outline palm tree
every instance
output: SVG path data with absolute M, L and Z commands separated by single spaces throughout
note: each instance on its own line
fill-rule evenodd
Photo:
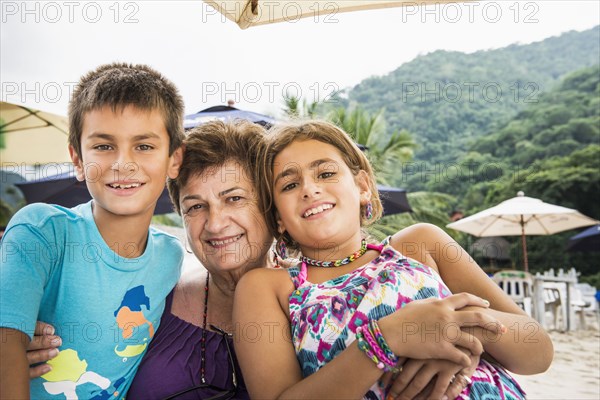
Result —
M 447 216 L 448 205 L 453 203 L 455 200 L 454 196 L 436 192 L 416 192 L 412 193 L 408 193 L 407 196 L 413 212 L 392 215 L 384 217 L 376 223 L 368 227 L 368 232 L 377 239 L 381 240 L 387 236 L 391 235 L 404 228 L 420 222 L 430 223 L 440 227 L 456 238 L 457 232 L 452 230 L 448 230 L 445 226 L 448 222 L 448 214 Z
M 286 95 L 285 94 L 284 99 L 285 106 L 282 110 L 287 117 L 291 119 L 296 119 L 300 118 L 305 119 L 312 119 L 316 117 L 318 109 L 319 103 L 318 101 L 314 101 L 309 104 L 305 99 L 301 102 L 299 97 Z
M 394 132 L 389 136 L 387 132 L 383 109 L 373 115 L 358 107 L 348 110 L 340 107 L 332 111 L 327 117 L 330 121 L 345 131 L 353 138 L 355 142 L 366 147 L 368 157 L 376 173 L 378 183 L 393 186 L 393 178 L 398 176 L 398 166 L 412 159 L 414 149 L 416 145 L 410 133 L 404 130 Z

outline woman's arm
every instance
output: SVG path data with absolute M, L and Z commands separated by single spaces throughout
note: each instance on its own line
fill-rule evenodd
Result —
M 304 379 L 291 340 L 289 319 L 287 313 L 287 298 L 294 289 L 286 271 L 258 269 L 247 273 L 238 284 L 235 295 L 234 318 L 236 329 L 235 348 L 250 395 L 254 398 L 361 398 L 383 373 L 357 346 L 355 342 L 317 372 Z M 444 340 L 437 342 L 426 338 L 431 334 L 441 338 L 442 321 L 460 326 L 481 326 L 499 330 L 497 322 L 484 313 L 470 311 L 461 312 L 455 311 L 468 305 L 486 307 L 485 301 L 467 294 L 452 296 L 445 300 L 430 300 L 415 301 L 379 321 L 381 330 L 395 354 L 415 358 L 445 358 L 466 366 L 470 364 L 469 358 L 458 347 L 468 348 L 473 353 L 480 354 L 483 349 L 478 340 L 466 334 L 453 340 Z
M 54 327 L 41 321 L 37 321 L 34 333 L 34 336 L 27 347 L 27 361 L 29 365 L 29 376 L 31 380 L 51 371 L 51 366 L 45 362 L 47 362 L 57 356 L 59 352 L 58 349 L 62 343 L 62 339 L 58 336 L 56 336 Z
M 3 340 L 0 344 L 0 399 L 28 399 L 30 394 L 26 353 L 26 348 L 30 340 L 26 334 L 18 330 L 0 327 L 0 336 Z
M 553 357 L 553 345 L 548 335 L 537 321 L 525 314 L 483 271 L 462 247 L 440 228 L 429 224 L 416 224 L 397 233 L 392 239 L 391 244 L 403 254 L 437 270 L 445 283 L 453 293 L 468 292 L 490 301 L 490 308 L 484 312 L 500 321 L 507 329 L 507 333 L 498 337 L 478 328 L 471 328 L 467 330 L 481 341 L 486 351 L 507 369 L 519 374 L 532 374 L 544 372 L 549 366 Z

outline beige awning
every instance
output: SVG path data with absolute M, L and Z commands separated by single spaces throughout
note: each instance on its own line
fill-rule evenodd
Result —
M 6 102 L 0 102 L 0 166 L 5 167 L 17 165 L 28 165 L 58 163 L 67 163 L 71 161 L 68 150 L 68 122 L 66 117 Z
M 318 17 L 329 15 L 333 17 L 337 14 L 345 12 L 396 7 L 409 7 L 416 8 L 430 4 L 454 3 L 472 0 L 426 0 L 412 1 L 406 0 L 402 1 L 394 0 L 297 0 L 293 1 L 283 0 L 203 0 L 222 14 L 239 25 L 242 30 L 254 26 L 286 21 L 291 22 L 308 17 Z

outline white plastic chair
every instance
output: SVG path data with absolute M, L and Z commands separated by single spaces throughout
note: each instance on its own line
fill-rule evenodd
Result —
M 532 299 L 533 277 L 527 272 L 512 270 L 506 270 L 504 271 L 500 271 L 493 275 L 492 279 L 503 289 L 503 291 L 529 315 L 532 316 Z
M 552 316 L 553 324 L 553 329 L 564 331 L 564 327 L 559 328 L 558 321 L 560 313 L 562 310 L 562 306 L 561 293 L 559 288 L 554 284 L 550 283 L 546 283 L 543 288 L 543 292 L 544 308 L 545 312 L 550 312 Z M 566 322 L 564 319 L 567 316 L 563 316 L 563 326 Z M 545 314 L 543 317 L 545 318 Z
M 590 302 L 585 301 L 582 293 L 578 288 L 574 288 L 572 292 L 571 305 L 575 314 L 577 315 L 579 320 L 578 324 L 579 329 L 586 329 L 585 316 L 585 312 L 588 307 L 590 307 Z

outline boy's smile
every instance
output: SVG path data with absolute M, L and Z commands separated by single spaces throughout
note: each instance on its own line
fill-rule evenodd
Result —
M 81 157 L 71 150 L 79 181 L 85 179 L 88 189 L 94 200 L 94 214 L 106 212 L 110 215 L 130 216 L 139 215 L 149 217 L 153 214 L 157 199 L 164 190 L 167 176 L 175 178 L 178 172 L 178 165 L 173 156 L 169 156 L 169 136 L 160 110 L 142 110 L 129 105 L 122 108 L 105 107 L 85 113 L 81 139 Z

